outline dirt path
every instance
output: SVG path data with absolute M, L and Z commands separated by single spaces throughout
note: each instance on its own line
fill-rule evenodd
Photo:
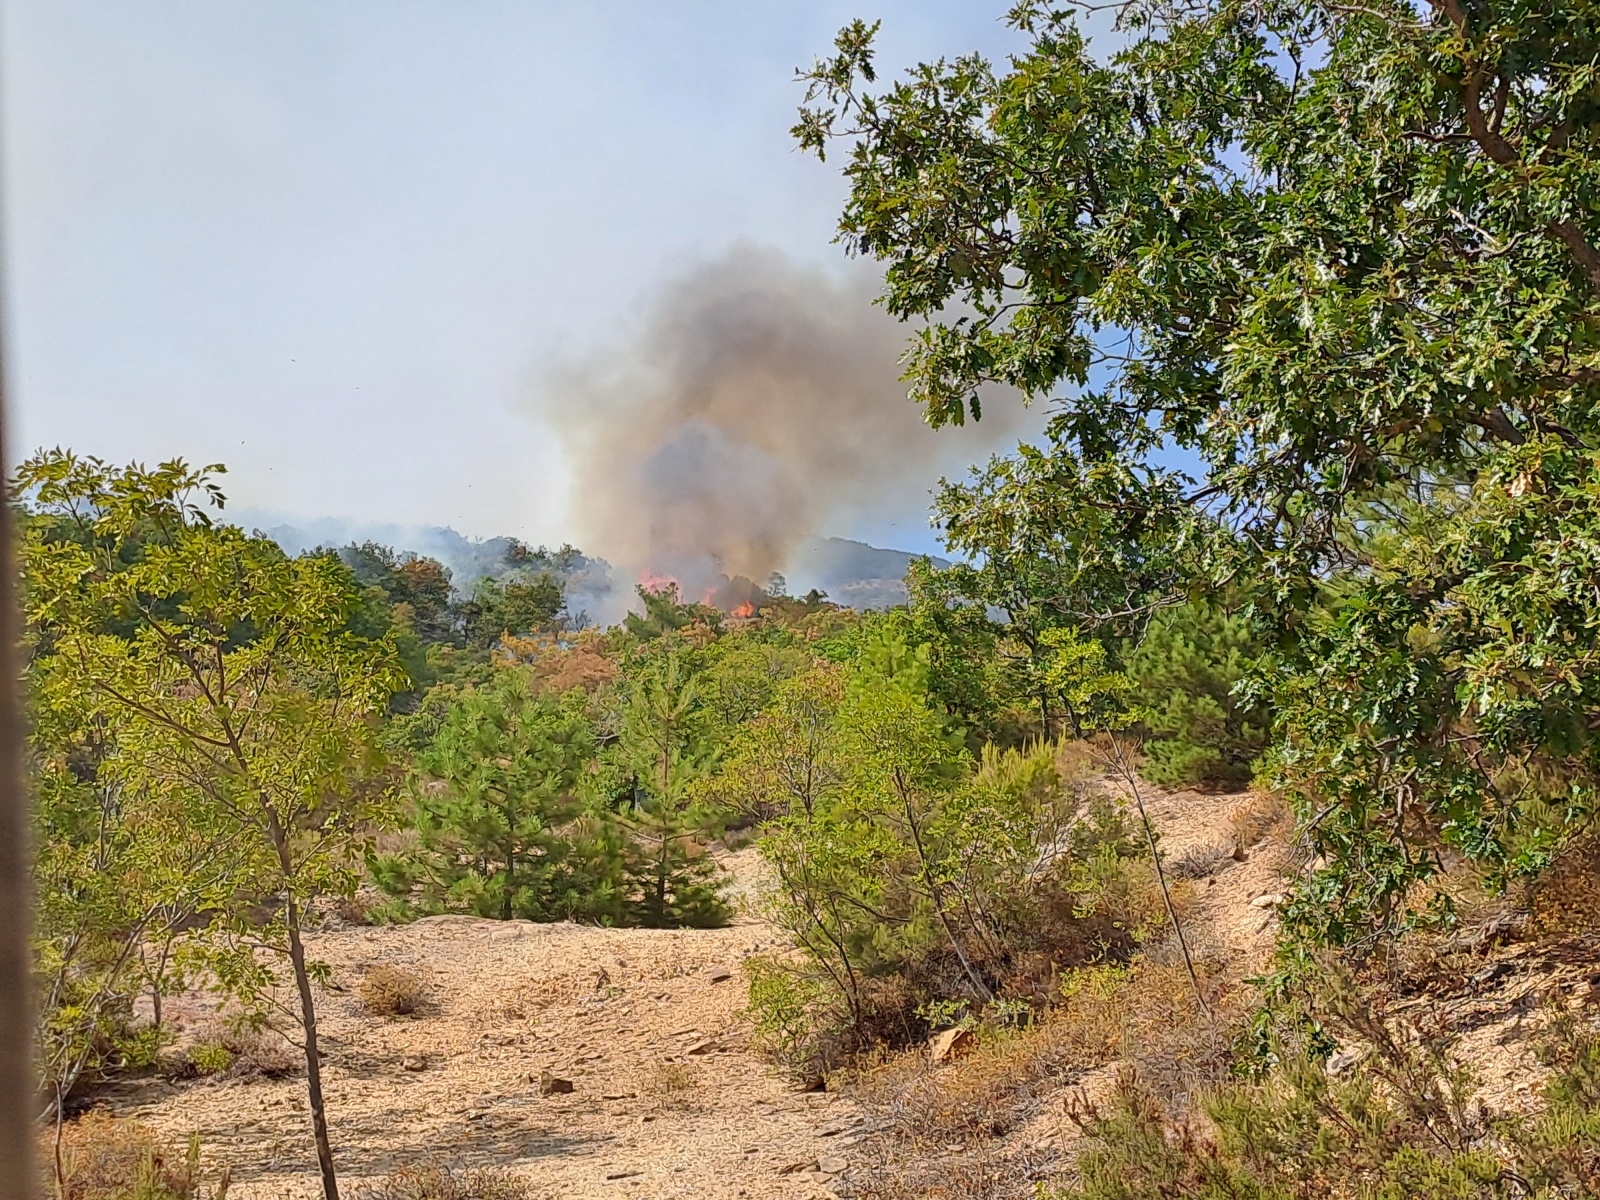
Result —
M 450 1164 L 510 1168 L 541 1198 L 824 1197 L 850 1159 L 856 1113 L 841 1096 L 798 1093 L 749 1049 L 741 959 L 772 944 L 770 928 L 747 915 L 726 929 L 698 931 L 618 930 L 440 916 L 400 927 L 343 929 L 315 935 L 312 952 L 332 967 L 331 985 L 319 998 L 326 1056 L 324 1078 L 333 1137 L 346 1188 L 434 1154 Z M 231 1165 L 237 1200 L 315 1196 L 318 1188 L 300 1077 L 276 1080 L 143 1084 L 111 1097 L 113 1108 L 181 1139 L 198 1128 L 209 1163 Z M 365 971 L 383 962 L 424 975 L 431 1003 L 417 1016 L 385 1019 L 364 1014 L 355 996 Z M 574 1082 L 573 1093 L 541 1097 L 538 1083 L 544 1070 Z M 733 857 L 737 875 L 749 876 L 749 851 Z

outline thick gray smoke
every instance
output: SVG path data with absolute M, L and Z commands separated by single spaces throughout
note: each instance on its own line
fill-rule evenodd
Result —
M 775 252 L 741 247 L 681 278 L 657 297 L 633 343 L 594 356 L 563 371 L 548 411 L 566 440 L 576 474 L 571 513 L 582 546 L 636 577 L 671 576 L 695 599 L 725 573 L 764 581 L 807 538 L 844 529 L 853 513 L 927 492 L 940 476 L 984 457 L 1022 419 L 1021 405 L 1003 402 L 988 410 L 981 426 L 933 431 L 906 397 L 899 361 L 911 330 L 871 305 L 878 286 L 864 271 L 847 277 L 794 265 Z

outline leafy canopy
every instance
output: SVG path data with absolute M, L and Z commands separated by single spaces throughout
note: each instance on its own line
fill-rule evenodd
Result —
M 1010 589 L 1027 612 L 1109 617 L 1238 580 L 1258 589 L 1255 613 L 1282 656 L 1259 692 L 1280 709 L 1278 778 L 1298 794 L 1328 867 L 1299 919 L 1307 932 L 1341 941 L 1415 918 L 1407 904 L 1450 849 L 1501 873 L 1536 868 L 1595 804 L 1593 668 L 1600 601 L 1587 593 L 1600 422 L 1600 214 L 1596 210 L 1600 5 L 1505 2 L 1128 4 L 1120 12 L 1127 43 L 1106 58 L 1092 56 L 1070 8 L 1031 0 L 1007 17 L 1030 41 L 1003 71 L 976 55 L 921 65 L 897 83 L 876 87 L 871 28 L 856 22 L 812 70 L 796 137 L 819 153 L 845 138 L 850 192 L 839 227 L 846 247 L 884 263 L 888 311 L 925 321 L 907 356 L 910 388 L 935 426 L 979 416 L 981 388 L 999 383 L 1056 403 L 1046 442 L 940 500 L 953 545 L 994 559 L 986 602 Z

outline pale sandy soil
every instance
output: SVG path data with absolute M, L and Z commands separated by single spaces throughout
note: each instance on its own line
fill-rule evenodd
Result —
M 316 934 L 311 951 L 332 967 L 331 987 L 319 994 L 328 1110 L 344 1188 L 434 1155 L 450 1164 L 509 1168 L 525 1179 L 538 1198 L 830 1197 L 837 1177 L 814 1169 L 849 1160 L 857 1114 L 842 1096 L 800 1093 L 749 1050 L 743 957 L 773 945 L 768 927 L 746 914 L 725 930 L 619 930 L 441 916 L 399 927 L 351 928 Z M 178 1138 L 199 1130 L 209 1164 L 231 1164 L 234 1199 L 319 1195 L 300 1076 L 278 1080 L 136 1084 L 108 1097 L 113 1108 Z M 431 1002 L 418 1016 L 383 1019 L 363 1014 L 356 996 L 364 971 L 383 962 L 424 975 Z M 663 1063 L 686 1069 L 694 1085 L 665 1099 L 651 1091 Z M 544 1069 L 575 1082 L 570 1095 L 539 1096 L 538 1080 Z M 179 1020 L 205 1020 L 193 1002 L 171 1006 Z M 730 863 L 743 879 L 753 872 L 748 850 Z

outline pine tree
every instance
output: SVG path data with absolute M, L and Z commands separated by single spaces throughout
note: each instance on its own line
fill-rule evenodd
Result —
M 617 918 L 621 864 L 616 842 L 582 806 L 579 787 L 595 751 L 593 735 L 582 714 L 550 697 L 535 695 L 523 673 L 506 671 L 488 687 L 467 693 L 451 708 L 433 741 L 417 758 L 422 773 L 414 789 L 416 845 L 404 854 L 384 856 L 373 862 L 373 876 L 406 907 L 428 911 L 462 911 L 503 919 Z
M 721 895 L 721 870 L 702 844 L 710 816 L 692 796 L 689 785 L 712 767 L 715 756 L 709 747 L 708 716 L 700 705 L 696 681 L 684 671 L 676 653 L 644 667 L 634 682 L 624 710 L 619 741 L 619 761 L 628 774 L 630 795 L 621 818 L 632 836 L 626 863 L 629 920 L 649 927 L 708 926 L 725 923 L 729 909 Z

